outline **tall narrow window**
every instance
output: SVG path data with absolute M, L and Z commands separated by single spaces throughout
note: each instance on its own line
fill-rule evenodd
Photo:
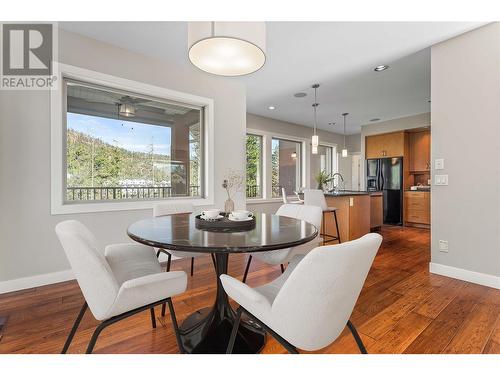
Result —
M 262 198 L 262 137 L 257 135 L 247 134 L 246 139 L 246 198 Z
M 272 138 L 272 153 L 271 157 L 272 175 L 272 197 L 281 197 L 283 187 L 288 195 L 293 195 L 293 193 L 301 188 L 302 184 L 302 171 L 301 167 L 302 149 L 302 144 L 299 142 L 275 138 Z
M 318 154 L 315 155 L 311 155 L 311 186 L 316 188 L 317 183 L 315 177 L 322 171 L 328 174 L 332 174 L 337 171 L 336 164 L 336 148 L 331 146 L 320 145 L 318 147 Z M 332 182 L 328 188 L 331 188 Z
M 66 170 L 65 199 L 66 203 L 85 201 L 138 200 L 177 197 L 203 197 L 203 107 L 198 107 L 71 80 L 65 80 L 66 98 L 66 153 L 65 166 Z

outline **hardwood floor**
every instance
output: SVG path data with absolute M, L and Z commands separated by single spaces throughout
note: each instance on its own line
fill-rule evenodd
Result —
M 369 353 L 500 353 L 500 290 L 493 289 L 428 273 L 429 254 L 429 231 L 413 228 L 383 227 L 382 232 L 384 240 L 367 279 L 351 318 L 363 339 Z M 0 316 L 7 317 L 0 341 L 0 353 L 58 353 L 83 302 L 83 297 L 75 281 L 0 295 Z M 177 347 L 169 316 L 156 318 L 159 323 L 156 329 L 151 328 L 149 310 L 109 327 L 103 331 L 95 349 L 95 353 L 177 353 Z M 211 260 L 209 256 L 196 259 L 194 277 L 190 277 L 187 293 L 173 299 L 177 317 L 181 321 L 195 310 L 212 304 L 215 292 L 215 276 Z M 88 312 L 84 318 L 70 348 L 69 353 L 80 353 L 84 351 L 97 322 Z M 253 260 L 247 284 L 254 286 L 264 283 L 280 275 L 279 267 L 271 267 Z M 320 353 L 359 353 L 356 344 L 346 328 L 338 339 Z M 229 274 L 242 277 L 246 260 L 243 255 L 230 256 Z M 285 349 L 269 337 L 263 353 L 285 353 Z M 189 260 L 173 262 L 173 269 L 183 269 L 189 272 Z

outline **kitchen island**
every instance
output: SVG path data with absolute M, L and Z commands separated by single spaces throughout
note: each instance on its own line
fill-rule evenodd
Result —
M 370 193 L 361 191 L 338 191 L 340 192 L 324 193 L 328 207 L 337 207 L 337 217 L 341 241 L 344 242 L 359 238 L 370 232 Z M 325 221 L 325 230 L 326 234 L 336 235 L 335 221 L 332 213 L 325 213 L 324 217 Z M 328 244 L 333 244 L 337 242 L 332 242 Z

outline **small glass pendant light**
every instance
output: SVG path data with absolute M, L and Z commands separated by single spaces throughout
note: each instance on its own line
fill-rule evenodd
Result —
M 344 158 L 348 156 L 348 151 L 346 147 L 346 116 L 350 113 L 344 113 L 342 114 L 343 118 L 343 130 L 344 142 L 344 146 L 342 150 L 342 157 L 344 157 Z
M 311 140 L 312 148 L 312 154 L 318 154 L 319 138 L 317 134 L 317 106 L 318 108 L 319 104 L 317 101 L 317 88 L 321 85 L 317 84 L 315 84 L 311 87 L 314 89 L 314 103 L 312 104 L 314 113 L 314 122 L 313 135 Z

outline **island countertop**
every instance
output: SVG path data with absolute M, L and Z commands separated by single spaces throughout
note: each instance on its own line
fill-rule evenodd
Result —
M 345 190 L 341 190 L 337 192 L 326 192 L 324 193 L 325 197 L 334 197 L 351 196 L 366 195 L 370 195 L 370 192 L 366 191 L 357 191 Z

